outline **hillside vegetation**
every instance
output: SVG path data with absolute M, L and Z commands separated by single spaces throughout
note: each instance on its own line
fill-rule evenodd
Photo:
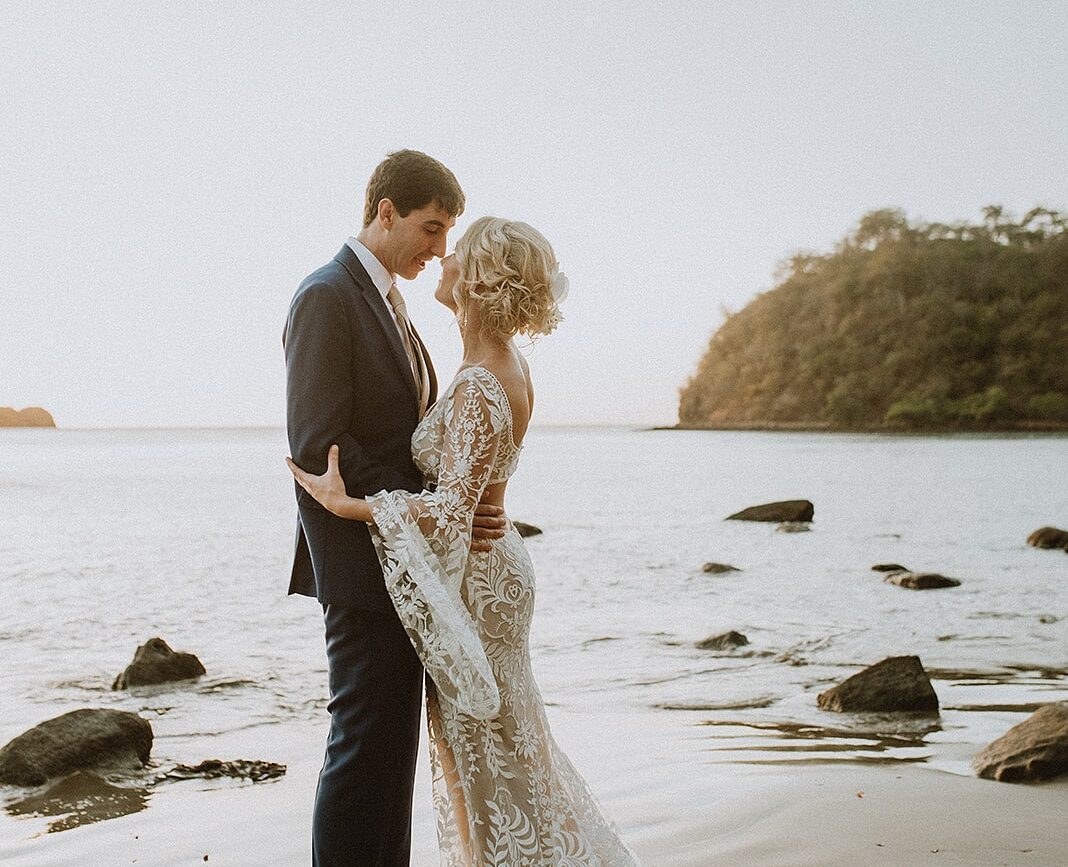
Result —
M 1064 427 L 1068 420 L 1068 233 L 1065 214 L 1036 207 L 1016 223 L 998 206 L 989 206 L 978 224 L 910 223 L 902 211 L 890 209 L 871 212 L 828 254 L 797 254 L 782 266 L 780 283 L 728 317 L 712 338 L 695 374 L 680 391 L 680 426 L 806 426 L 848 429 L 968 429 Z

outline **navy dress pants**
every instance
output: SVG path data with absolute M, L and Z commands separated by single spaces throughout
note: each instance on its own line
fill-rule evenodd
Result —
M 410 858 L 412 795 L 419 740 L 423 667 L 394 611 L 370 611 L 331 604 L 323 606 L 328 660 L 331 722 L 324 764 L 319 776 L 313 817 L 312 856 L 313 867 L 408 867 Z

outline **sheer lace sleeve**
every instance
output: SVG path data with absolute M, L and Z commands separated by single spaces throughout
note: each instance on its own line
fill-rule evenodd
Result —
M 401 621 L 441 697 L 453 702 L 460 712 L 479 719 L 494 718 L 499 712 L 500 698 L 493 673 L 475 626 L 461 598 L 461 585 L 469 553 L 473 514 L 493 470 L 501 436 L 507 424 L 503 393 L 494 378 L 476 367 L 462 373 L 445 399 L 443 417 L 444 433 L 436 489 L 432 492 L 383 491 L 367 499 L 375 521 L 370 530 L 382 563 L 386 586 Z

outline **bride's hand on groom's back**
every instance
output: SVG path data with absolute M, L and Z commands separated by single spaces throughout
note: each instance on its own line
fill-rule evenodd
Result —
M 339 515 L 341 504 L 348 499 L 344 483 L 339 468 L 339 447 L 335 444 L 329 449 L 327 471 L 321 475 L 314 475 L 305 471 L 295 464 L 291 458 L 287 457 L 286 462 L 295 479 L 304 490 L 329 511 Z
M 503 507 L 484 503 L 479 503 L 476 508 L 475 514 L 473 518 L 471 552 L 485 553 L 492 550 L 492 542 L 503 537 L 506 531 L 507 520 Z

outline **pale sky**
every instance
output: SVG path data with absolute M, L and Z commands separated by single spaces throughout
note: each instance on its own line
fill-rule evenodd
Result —
M 0 7 L 0 406 L 44 405 L 64 427 L 283 425 L 284 371 L 279 337 L 291 296 L 303 276 L 332 257 L 359 225 L 366 179 L 388 150 L 423 149 L 454 169 L 469 203 L 451 239 L 484 213 L 526 220 L 548 235 L 572 284 L 561 329 L 528 351 L 539 399 L 535 424 L 674 423 L 678 394 L 721 319 L 721 304 L 735 310 L 773 284 L 776 263 L 799 249 L 826 249 L 869 210 L 895 205 L 922 219 L 973 219 L 990 202 L 1020 213 L 1037 204 L 1068 210 L 1068 2 L 662 2 L 206 3 L 202 2 L 3 3 Z M 439 271 L 436 265 L 401 290 L 445 380 L 461 358 L 450 315 L 431 300 Z

